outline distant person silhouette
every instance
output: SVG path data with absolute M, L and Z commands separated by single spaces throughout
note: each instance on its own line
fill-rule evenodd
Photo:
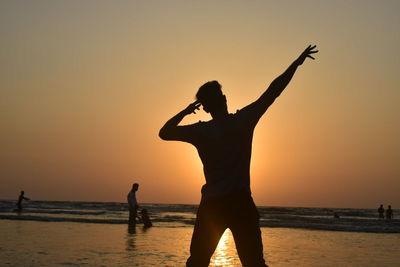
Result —
M 381 204 L 379 208 L 378 209 L 379 218 L 378 216 L 379 219 L 384 219 L 384 213 L 385 211 L 382 204 Z
M 138 191 L 139 185 L 140 184 L 134 183 L 130 192 L 129 192 L 127 197 L 129 209 L 129 227 L 134 228 L 136 225 L 136 217 L 138 217 L 137 212 L 139 206 L 136 199 L 136 192 Z
M 142 209 L 141 212 L 141 219 L 143 223 L 144 227 L 148 228 L 153 226 L 149 216 L 148 213 L 147 209 Z
M 265 92 L 255 101 L 234 114 L 228 113 L 226 96 L 222 93 L 221 86 L 217 81 L 210 81 L 201 86 L 196 95 L 197 100 L 166 122 L 159 132 L 159 136 L 164 140 L 172 140 L 188 142 L 196 147 L 204 167 L 204 173 L 206 181 L 202 188 L 202 198 L 198 210 L 190 248 L 190 256 L 187 261 L 186 266 L 207 266 L 221 236 L 228 227 L 233 235 L 240 260 L 244 266 L 266 266 L 263 256 L 263 248 L 259 223 L 259 214 L 251 196 L 250 185 L 250 163 L 253 131 L 260 118 L 285 88 L 300 65 L 308 58 L 315 59 L 310 55 L 318 52 L 314 46 L 308 46 L 304 51 L 289 67 L 284 73 L 274 80 Z M 183 118 L 199 109 L 202 104 L 204 111 L 211 114 L 212 120 L 184 126 L 178 126 Z
M 17 202 L 17 211 L 22 211 L 22 202 L 23 200 L 27 200 L 29 201 L 30 199 L 24 196 L 24 191 L 21 191 Z
M 386 219 L 391 220 L 393 217 L 393 212 L 391 208 L 391 205 L 388 205 L 388 209 L 386 211 Z
M 340 216 L 338 212 L 334 212 L 334 219 L 340 219 Z

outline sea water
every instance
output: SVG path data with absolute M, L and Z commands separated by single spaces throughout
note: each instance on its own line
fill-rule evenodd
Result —
M 319 208 L 290 207 L 258 207 L 260 215 L 260 227 L 277 227 L 341 231 L 387 233 L 400 233 L 400 219 L 395 219 L 390 221 L 378 219 L 377 209 Z M 15 211 L 16 205 L 16 201 L 0 201 L 0 219 L 21 220 L 55 222 L 69 222 L 92 223 L 115 224 L 126 224 L 128 216 L 128 208 L 126 203 L 106 202 L 72 202 L 50 201 L 35 201 L 25 202 L 23 212 L 19 213 Z M 198 205 L 166 204 L 141 204 L 141 208 L 147 209 L 151 219 L 156 227 L 193 227 Z M 394 214 L 395 218 L 400 214 L 400 210 L 394 210 Z M 338 214 L 340 218 L 334 218 L 334 213 Z

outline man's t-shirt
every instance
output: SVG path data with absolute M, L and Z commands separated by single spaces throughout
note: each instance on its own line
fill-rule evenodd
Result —
M 202 194 L 204 198 L 223 196 L 240 192 L 246 192 L 250 193 L 250 164 L 253 132 L 256 124 L 263 113 L 258 111 L 250 105 L 234 114 L 227 114 L 227 116 L 221 119 L 216 119 L 206 122 L 201 122 L 190 125 L 182 126 L 178 126 L 179 130 L 175 140 L 188 142 L 192 144 L 196 147 L 202 162 L 206 183 L 202 188 Z
M 135 192 L 131 191 L 130 191 L 127 197 L 129 208 L 131 210 L 135 210 L 137 206 L 137 202 Z

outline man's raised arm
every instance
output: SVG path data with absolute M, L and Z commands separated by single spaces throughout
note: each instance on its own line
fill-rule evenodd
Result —
M 306 58 L 316 59 L 311 55 L 319 51 L 314 49 L 317 47 L 309 45 L 303 52 L 288 68 L 287 70 L 273 81 L 265 92 L 253 103 L 248 106 L 248 108 L 252 109 L 261 117 L 278 96 L 279 96 L 286 87 L 290 81 L 296 71 L 298 66 L 302 65 Z
M 187 141 L 190 137 L 190 132 L 188 132 L 188 128 L 184 126 L 178 126 L 178 124 L 182 121 L 184 117 L 192 113 L 195 113 L 196 108 L 198 110 L 200 106 L 201 105 L 199 101 L 194 101 L 196 102 L 191 103 L 188 107 L 183 110 L 166 122 L 164 126 L 160 129 L 159 133 L 159 137 L 164 140 L 170 140 Z

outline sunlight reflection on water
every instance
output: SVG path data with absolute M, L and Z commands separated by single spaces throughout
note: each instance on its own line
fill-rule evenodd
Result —
M 236 246 L 235 246 L 233 237 L 231 232 L 228 228 L 222 236 L 214 253 L 210 263 L 210 266 L 241 266 L 239 261 L 238 260 L 238 256 L 236 250 Z

